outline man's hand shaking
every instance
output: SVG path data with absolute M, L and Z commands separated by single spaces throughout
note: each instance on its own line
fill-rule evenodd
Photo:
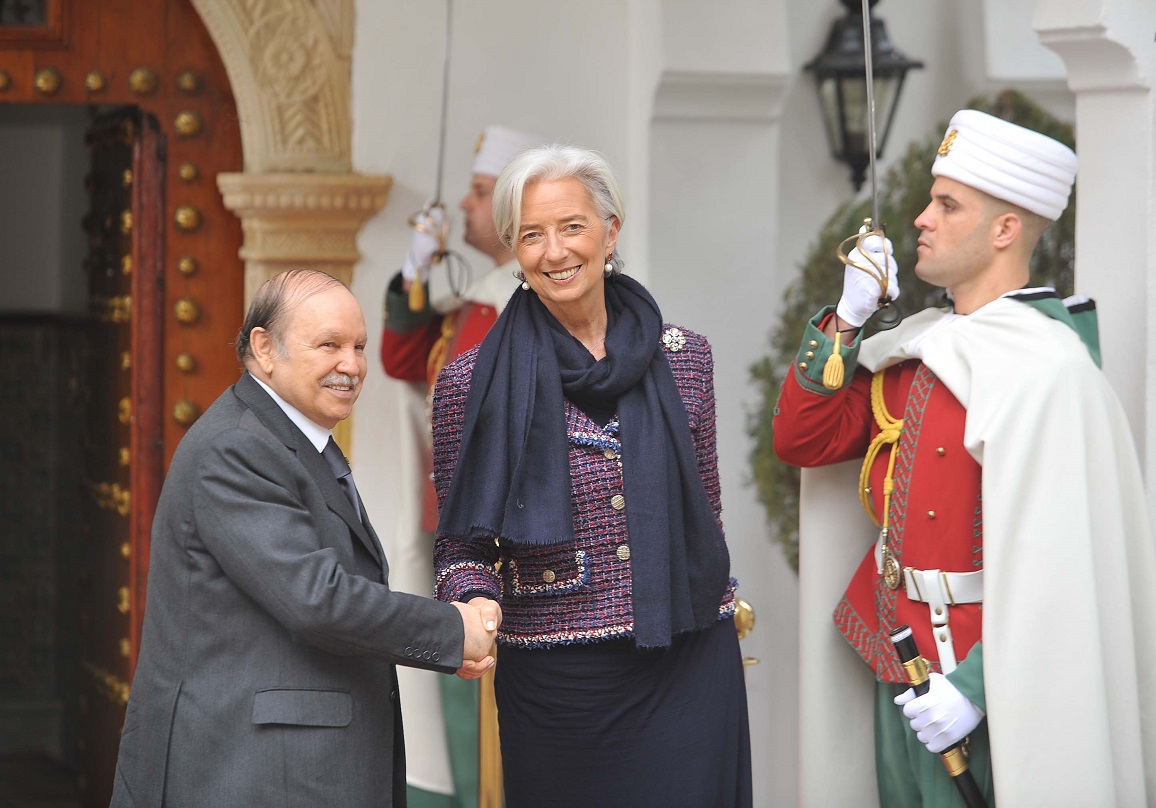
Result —
M 461 615 L 465 632 L 464 638 L 463 665 L 455 672 L 461 679 L 468 680 L 479 678 L 494 665 L 495 659 L 492 653 L 498 630 L 502 620 L 501 608 L 497 602 L 484 597 L 475 597 L 467 603 L 454 602 Z

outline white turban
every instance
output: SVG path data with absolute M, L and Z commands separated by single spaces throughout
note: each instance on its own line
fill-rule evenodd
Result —
M 932 167 L 932 174 L 957 181 L 1002 200 L 1012 203 L 1053 221 L 1058 219 L 1067 205 L 1077 169 L 1077 157 L 1071 149 L 1050 137 L 976 110 L 961 110 L 951 120 Z
M 472 173 L 494 176 L 498 176 L 510 161 L 522 151 L 544 144 L 546 142 L 538 136 L 499 126 L 492 125 L 485 128 L 476 145 Z

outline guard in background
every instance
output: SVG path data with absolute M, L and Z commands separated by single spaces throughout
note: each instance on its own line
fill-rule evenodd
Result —
M 431 391 L 439 370 L 448 362 L 480 343 L 496 320 L 517 285 L 513 272 L 519 268 L 513 254 L 500 243 L 494 227 L 491 208 L 491 195 L 498 175 L 514 156 L 525 149 L 542 144 L 541 138 L 501 126 L 488 126 L 477 142 L 470 187 L 458 206 L 465 213 L 464 241 L 491 259 L 495 265 L 442 300 L 429 301 L 430 267 L 444 258 L 446 225 L 440 208 L 425 211 L 417 217 L 411 246 L 402 269 L 393 278 L 386 289 L 381 357 L 385 373 L 398 380 L 424 382 Z M 422 528 L 432 533 L 437 523 L 436 499 L 429 477 L 430 465 L 425 475 Z M 411 311 L 411 291 L 415 283 L 426 289 L 423 308 Z
M 414 234 L 403 266 L 386 287 L 381 352 L 382 363 L 387 376 L 419 385 L 427 406 L 408 420 L 408 428 L 420 433 L 411 441 L 419 447 L 420 458 L 410 462 L 411 453 L 402 452 L 400 471 L 421 507 L 420 518 L 396 520 L 397 545 L 391 557 L 396 580 L 418 582 L 422 593 L 432 592 L 433 531 L 437 523 L 437 504 L 432 482 L 432 446 L 429 430 L 428 396 L 442 366 L 482 342 L 519 282 L 512 276 L 518 262 L 499 241 L 493 223 L 490 197 L 500 171 L 521 151 L 546 142 L 539 137 L 502 126 L 488 126 L 477 140 L 469 189 L 458 205 L 464 216 L 463 241 L 486 256 L 494 265 L 472 278 L 460 257 L 446 250 L 449 225 L 441 205 L 430 206 L 413 217 Z M 402 672 L 410 705 L 435 703 L 439 690 L 448 733 L 441 726 L 429 727 L 428 714 L 424 723 L 429 732 L 446 736 L 430 742 L 430 755 L 447 750 L 456 798 L 444 794 L 444 769 L 431 761 L 410 764 L 412 805 L 462 808 L 475 805 L 478 788 L 477 685 L 459 680 L 446 683 L 420 673 Z M 410 750 L 422 749 L 423 731 L 410 721 Z
M 1156 796 L 1156 562 L 1135 445 L 1118 400 L 1098 367 L 1098 345 L 1080 340 L 1090 303 L 1060 300 L 1052 289 L 1027 288 L 1031 255 L 1042 232 L 1066 207 L 1077 167 L 1074 152 L 1050 138 L 977 111 L 963 110 L 953 117 L 935 160 L 930 204 L 914 222 L 920 230 L 916 275 L 947 290 L 953 306 L 921 312 L 865 341 L 861 329 L 881 301 L 899 295 L 886 240 L 864 235 L 849 257 L 842 299 L 811 320 L 775 411 L 775 450 L 784 461 L 804 467 L 861 460 L 858 497 L 880 532 L 873 547 L 849 536 L 802 531 L 801 560 L 813 570 L 847 568 L 840 551 L 867 550 L 834 612 L 835 626 L 875 675 L 875 738 L 858 739 L 844 699 L 864 669 L 819 665 L 826 707 L 801 716 L 802 744 L 813 743 L 830 757 L 831 771 L 847 770 L 846 759 L 873 749 L 882 806 L 948 806 L 962 803 L 936 752 L 969 737 L 970 767 L 991 806 L 1147 806 Z M 930 692 L 914 699 L 887 635 L 900 624 L 910 624 L 932 671 Z M 850 489 L 805 491 L 804 500 L 829 509 L 857 498 Z M 835 383 L 823 373 L 833 352 L 847 371 Z M 841 531 L 856 530 L 849 517 Z

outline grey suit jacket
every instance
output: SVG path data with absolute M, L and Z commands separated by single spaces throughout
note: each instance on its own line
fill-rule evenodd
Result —
M 166 478 L 155 516 L 142 645 L 120 746 L 112 806 L 265 808 L 275 806 L 405 806 L 404 748 L 394 663 L 452 673 L 462 664 L 463 630 L 458 612 L 448 604 L 389 590 L 387 563 L 367 518 L 362 522 L 317 450 L 247 372 L 210 407 L 180 442 Z

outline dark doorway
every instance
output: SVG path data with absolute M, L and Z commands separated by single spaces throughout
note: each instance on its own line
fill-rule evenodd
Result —
M 0 172 L 5 190 L 0 196 L 0 418 L 0 807 L 79 804 L 78 710 L 79 706 L 77 564 L 80 551 L 80 479 L 83 348 L 85 340 L 84 235 L 80 225 L 87 204 L 83 182 L 88 165 L 83 133 L 91 115 L 82 107 L 0 106 Z
M 89 107 L 9 107 L 0 110 L 0 173 L 6 178 L 0 213 L 0 287 L 9 290 L 0 299 L 0 402 L 5 413 L 0 437 L 0 808 L 40 808 L 107 804 L 136 645 L 134 612 L 142 603 L 148 527 L 131 497 L 153 501 L 161 467 L 160 258 L 163 248 L 163 144 L 155 122 L 135 108 L 104 112 Z

